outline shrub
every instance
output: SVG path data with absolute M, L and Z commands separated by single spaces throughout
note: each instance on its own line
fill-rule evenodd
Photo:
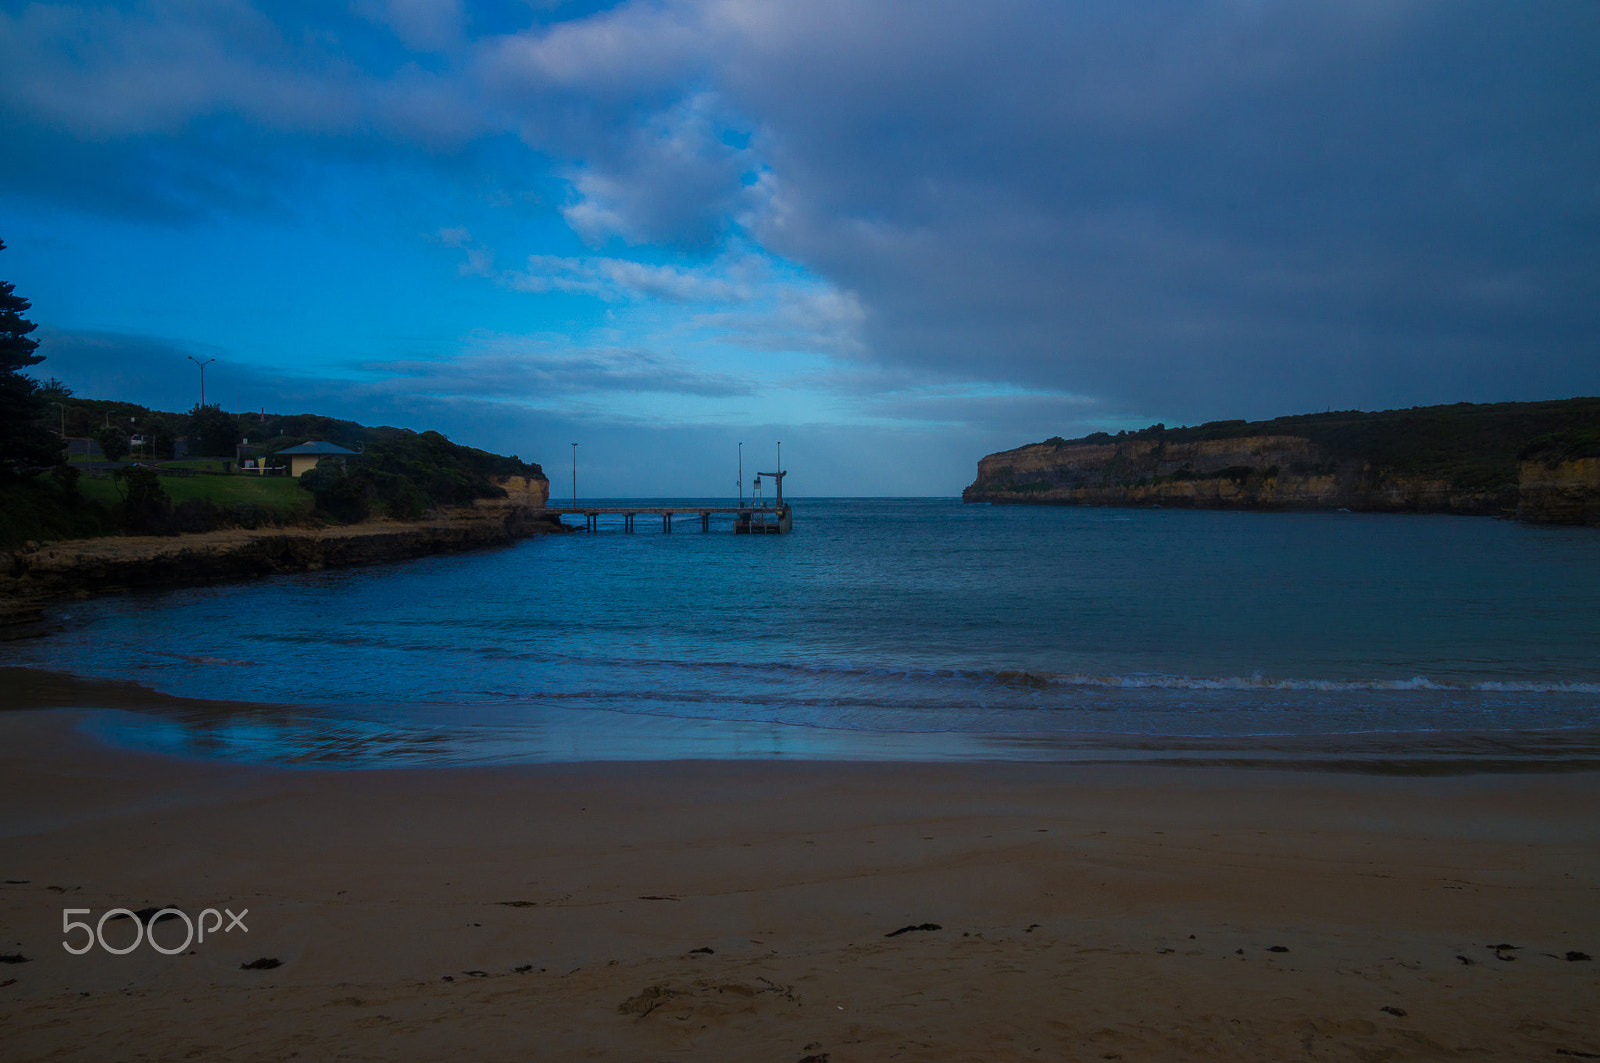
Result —
M 130 451 L 130 442 L 128 436 L 119 428 L 115 426 L 107 426 L 100 429 L 94 437 L 106 460 L 115 462 L 123 460 Z
M 160 484 L 156 473 L 152 470 L 129 465 L 115 472 L 116 485 L 121 499 L 115 514 L 118 526 L 125 534 L 171 534 L 172 501 Z
M 318 509 L 337 521 L 351 523 L 363 520 L 370 514 L 371 507 L 366 494 L 370 479 L 364 476 L 347 474 L 340 466 L 331 463 L 317 466 L 300 477 L 302 486 L 313 493 Z

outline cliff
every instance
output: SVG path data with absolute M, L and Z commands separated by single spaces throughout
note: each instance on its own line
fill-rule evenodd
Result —
M 1600 527 L 1600 458 L 1590 457 L 1548 463 L 1536 460 L 1522 462 L 1519 496 L 1516 513 L 1517 519 L 1545 523 L 1579 524 Z
M 549 495 L 549 483 L 537 466 L 533 466 L 534 475 L 516 475 L 494 478 L 489 482 L 507 493 L 504 498 L 481 498 L 473 500 L 474 508 L 501 510 L 507 506 L 515 508 L 542 509 L 546 506 Z
M 977 479 L 963 493 L 964 501 L 993 503 L 1271 509 L 1347 509 L 1359 511 L 1513 515 L 1529 520 L 1600 524 L 1600 460 L 1588 455 L 1590 425 L 1600 425 L 1600 400 L 1586 399 L 1555 403 L 1466 404 L 1370 414 L 1354 412 L 1282 418 L 1267 422 L 1230 421 L 1170 430 L 1160 424 L 1136 433 L 1096 434 L 1076 440 L 1053 439 L 986 456 L 979 463 Z

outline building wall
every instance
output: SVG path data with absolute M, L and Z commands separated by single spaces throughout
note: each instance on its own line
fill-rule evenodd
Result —
M 316 466 L 323 455 L 292 455 L 288 458 L 290 465 L 290 475 L 297 478 Z

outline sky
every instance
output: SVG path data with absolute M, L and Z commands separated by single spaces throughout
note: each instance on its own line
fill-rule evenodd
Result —
M 789 496 L 955 495 L 984 454 L 1057 435 L 1332 410 L 1600 395 L 1600 3 L 1568 0 L 1521 5 L 1454 0 L 791 0 L 502 0 L 134 0 L 107 4 L 0 2 L 0 275 L 32 301 L 42 365 L 81 395 L 183 410 L 197 402 L 204 359 L 206 399 L 234 411 L 307 412 L 445 433 L 456 441 L 542 463 L 562 494 L 575 456 L 586 497 L 732 496 L 742 447 L 745 481 L 783 456 Z

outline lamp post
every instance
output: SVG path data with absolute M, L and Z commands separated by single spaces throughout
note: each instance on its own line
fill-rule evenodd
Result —
M 204 398 L 204 367 L 211 362 L 217 360 L 213 357 L 202 361 L 196 358 L 192 355 L 188 355 L 189 360 L 193 361 L 199 366 L 200 374 L 200 407 L 203 409 L 205 405 Z
M 573 503 L 574 509 L 576 506 L 576 501 L 577 497 L 576 488 L 576 448 L 579 444 L 575 442 L 571 444 L 572 448 L 572 483 Z
M 739 478 L 737 482 L 739 490 L 739 508 L 743 509 L 742 476 L 742 448 L 743 444 L 741 440 L 738 444 L 739 466 Z

